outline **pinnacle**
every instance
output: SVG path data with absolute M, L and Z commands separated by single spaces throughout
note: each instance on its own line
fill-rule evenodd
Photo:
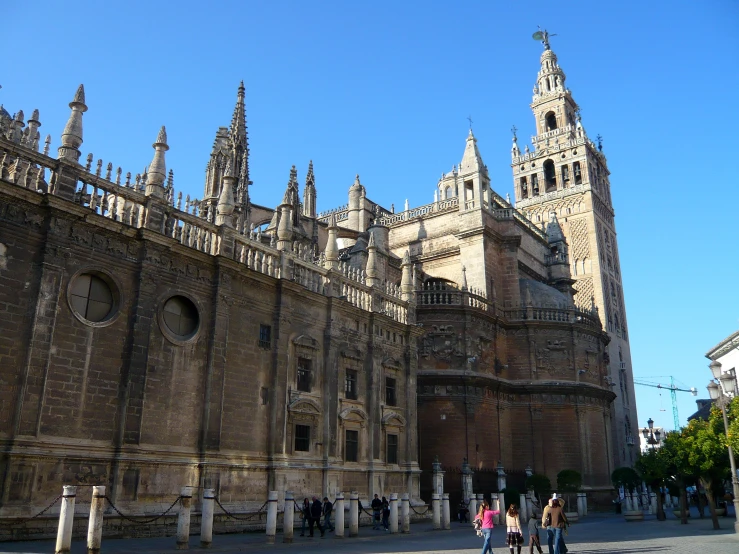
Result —
M 38 121 L 40 117 L 39 111 L 38 109 L 34 109 L 31 116 L 30 120 L 34 121 Z
M 85 103 L 85 96 L 84 85 L 80 84 L 74 96 L 72 103 L 76 103 L 84 105 Z
M 167 145 L 167 136 L 165 126 L 162 126 L 159 132 L 156 140 L 156 144 L 160 144 Z

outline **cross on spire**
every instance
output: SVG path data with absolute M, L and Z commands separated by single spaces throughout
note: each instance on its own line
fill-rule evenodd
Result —
M 471 117 L 471 115 L 470 114 L 467 118 L 467 119 L 469 122 L 469 127 L 470 131 L 472 131 L 472 127 L 473 121 Z
M 517 139 L 517 130 L 518 130 L 516 126 L 514 124 L 511 129 L 511 131 L 513 135 L 514 140 Z

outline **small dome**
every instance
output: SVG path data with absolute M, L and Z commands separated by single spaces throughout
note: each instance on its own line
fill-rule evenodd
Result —
M 551 60 L 556 63 L 557 59 L 556 55 L 552 50 L 548 49 L 542 53 L 540 60 L 543 62 L 546 60 Z
M 529 279 L 519 279 L 521 305 L 526 306 L 528 303 L 528 297 L 530 297 L 532 305 L 536 307 L 561 308 L 570 307 L 572 304 L 566 296 L 558 290 L 541 282 Z
M 5 120 L 12 120 L 12 117 L 9 112 L 8 113 L 5 109 L 3 105 L 0 105 L 0 119 Z

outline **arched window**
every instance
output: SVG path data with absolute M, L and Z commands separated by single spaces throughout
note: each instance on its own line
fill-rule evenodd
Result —
M 556 129 L 557 129 L 557 121 L 555 113 L 551 111 L 547 113 L 545 117 L 547 126 L 547 131 L 552 131 Z
M 538 196 L 539 194 L 538 174 L 532 174 L 531 176 L 532 192 L 533 196 Z
M 452 190 L 450 186 L 447 186 L 444 190 L 444 197 L 445 199 L 449 199 L 452 198 Z
M 569 184 L 570 178 L 569 165 L 565 164 L 566 165 L 563 165 L 561 169 L 563 188 L 566 188 Z
M 544 168 L 545 180 L 546 184 L 545 191 L 548 192 L 556 190 L 556 174 L 554 164 L 552 160 L 545 160 L 543 168 Z
M 582 176 L 580 162 L 574 162 L 573 166 L 573 170 L 575 179 L 575 185 L 583 184 L 582 183 Z
M 520 180 L 521 199 L 527 199 L 528 197 L 528 189 L 527 178 L 525 177 L 521 177 Z

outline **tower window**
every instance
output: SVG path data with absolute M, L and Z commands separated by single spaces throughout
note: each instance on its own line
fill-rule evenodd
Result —
M 396 405 L 396 380 L 393 378 L 386 377 L 385 397 L 385 401 L 387 405 L 394 406 Z
M 297 377 L 297 390 L 304 392 L 311 392 L 311 360 L 304 358 L 298 358 Z
M 569 185 L 570 177 L 569 167 L 566 163 L 565 165 L 563 165 L 561 169 L 562 177 L 563 187 L 567 187 Z
M 295 425 L 295 436 L 294 451 L 304 451 L 306 452 L 310 450 L 310 426 L 306 425 Z
M 557 129 L 557 121 L 555 113 L 551 111 L 546 114 L 545 119 L 546 119 L 547 131 L 552 131 L 556 129 Z
M 398 435 L 392 434 L 387 434 L 387 464 L 398 464 Z
M 578 185 L 582 183 L 582 176 L 580 162 L 574 162 L 573 167 L 574 174 L 575 180 L 575 185 Z
M 546 192 L 556 190 L 556 174 L 554 164 L 552 160 L 546 160 L 544 163 L 544 169 L 546 184 Z
M 531 176 L 532 190 L 532 195 L 534 196 L 538 196 L 539 194 L 538 174 L 532 174 Z
M 357 430 L 346 430 L 345 435 L 345 461 L 350 462 L 354 462 L 358 461 L 358 434 L 359 434 Z
M 521 198 L 523 199 L 527 199 L 528 197 L 528 191 L 527 178 L 525 177 L 521 177 L 520 180 L 520 186 Z
M 444 195 L 445 199 L 449 199 L 452 198 L 452 190 L 450 186 L 447 186 L 444 191 Z
M 358 396 L 357 391 L 357 371 L 350 369 L 346 369 L 345 384 L 345 395 L 347 399 L 351 399 L 356 400 Z

